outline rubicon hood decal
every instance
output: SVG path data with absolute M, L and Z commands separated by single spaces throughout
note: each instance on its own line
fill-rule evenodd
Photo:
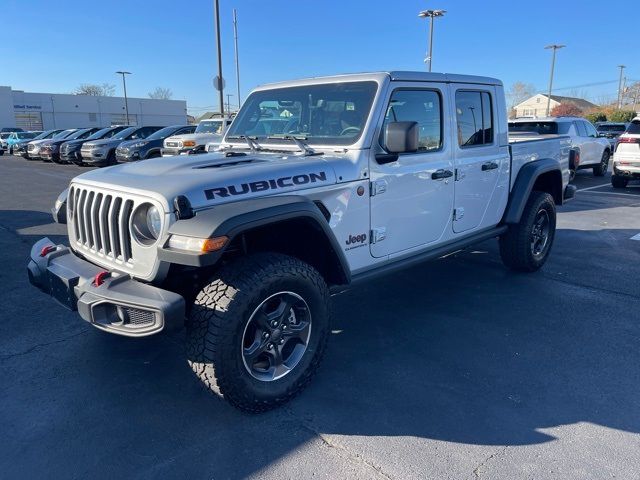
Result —
M 243 195 L 253 192 L 265 192 L 269 190 L 285 189 L 290 187 L 299 186 L 321 182 L 326 182 L 327 176 L 325 171 L 313 172 L 275 178 L 244 183 L 234 184 L 223 187 L 215 187 L 203 190 L 208 201 L 217 198 L 224 198 L 232 196 Z

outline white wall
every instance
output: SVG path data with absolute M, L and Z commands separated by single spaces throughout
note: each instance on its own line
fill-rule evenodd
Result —
M 517 117 L 532 116 L 542 117 L 546 115 L 547 100 L 547 96 L 542 94 L 538 94 L 515 106 Z M 550 111 L 557 106 L 561 104 L 560 103 L 552 99 L 550 103 Z
M 124 97 L 105 97 L 62 94 L 50 94 L 13 91 L 8 87 L 0 87 L 0 126 L 15 126 L 14 112 L 40 112 L 44 129 L 83 127 L 99 127 L 110 126 L 116 115 L 124 120 L 125 108 Z M 186 102 L 175 100 L 159 100 L 140 98 L 128 98 L 129 113 L 133 124 L 162 126 L 187 123 L 186 114 Z M 11 99 L 7 100 L 7 89 L 9 90 Z

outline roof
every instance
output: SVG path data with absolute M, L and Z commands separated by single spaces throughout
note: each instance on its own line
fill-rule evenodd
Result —
M 374 81 L 381 83 L 387 80 L 414 82 L 462 83 L 479 84 L 502 86 L 502 82 L 495 78 L 469 75 L 408 71 L 386 71 L 384 72 L 371 72 L 307 78 L 261 85 L 257 89 L 262 89 L 279 88 L 302 85 L 310 85 L 320 83 L 351 82 L 354 81 Z
M 574 97 L 551 95 L 550 98 L 555 101 L 559 103 L 570 103 L 575 105 L 582 110 L 589 110 L 598 106 L 584 99 Z M 549 94 L 539 93 L 521 102 L 514 107 L 516 108 L 527 103 L 532 99 L 538 96 L 541 96 L 545 98 L 549 98 Z
M 568 121 L 581 120 L 586 120 L 581 117 L 567 116 L 549 117 L 537 117 L 531 118 L 521 117 L 513 119 L 508 120 L 509 123 L 525 123 L 548 122 Z

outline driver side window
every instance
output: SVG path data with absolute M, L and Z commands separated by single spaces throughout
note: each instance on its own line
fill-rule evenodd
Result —
M 419 136 L 418 143 L 418 151 L 435 151 L 442 148 L 442 114 L 441 99 L 438 91 L 428 90 L 418 90 L 400 89 L 393 92 L 385 117 L 381 134 L 380 142 L 383 146 L 383 136 L 387 123 L 392 122 L 414 121 L 418 123 Z

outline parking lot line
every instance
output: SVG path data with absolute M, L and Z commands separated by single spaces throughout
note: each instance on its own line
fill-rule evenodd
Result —
M 627 196 L 636 198 L 640 199 L 640 195 L 638 194 L 634 194 L 618 192 L 602 192 L 591 191 L 586 193 L 595 194 L 614 195 Z M 578 190 L 579 193 L 582 190 Z
M 590 187 L 579 189 L 576 191 L 578 192 L 591 190 L 600 188 L 605 186 L 609 186 L 611 184 L 609 183 L 599 185 Z

